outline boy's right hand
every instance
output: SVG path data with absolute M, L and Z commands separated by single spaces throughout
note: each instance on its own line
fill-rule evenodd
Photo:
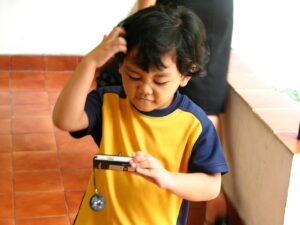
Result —
M 89 121 L 85 109 L 84 111 L 87 96 L 89 92 L 95 75 L 96 69 L 102 66 L 114 55 L 119 52 L 126 53 L 127 51 L 127 43 L 125 37 L 125 30 L 120 27 L 115 27 L 108 35 L 104 37 L 100 44 L 90 52 L 82 59 L 74 72 L 74 75 L 71 77 L 58 98 L 53 111 L 53 120 L 55 125 L 59 128 L 66 131 L 76 131 L 85 129 L 89 126 Z
M 90 61 L 94 63 L 95 67 L 98 68 L 102 66 L 112 57 L 117 53 L 119 52 L 123 52 L 125 54 L 127 51 L 127 43 L 125 38 L 125 30 L 121 27 L 116 27 L 108 34 L 110 35 L 105 35 L 101 43 L 86 56 Z

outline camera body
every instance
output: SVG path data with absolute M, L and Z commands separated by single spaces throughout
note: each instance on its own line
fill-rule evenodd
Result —
M 110 170 L 129 171 L 134 171 L 136 170 L 132 167 L 131 166 L 129 162 L 132 158 L 130 157 L 124 156 L 110 155 L 100 154 L 96 154 L 93 159 L 93 168 L 96 169 L 106 169 Z

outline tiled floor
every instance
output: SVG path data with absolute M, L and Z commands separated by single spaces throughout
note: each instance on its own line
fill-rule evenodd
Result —
M 0 225 L 69 225 L 74 218 L 86 186 L 91 170 L 91 159 L 97 150 L 97 147 L 90 138 L 76 140 L 70 137 L 68 133 L 59 130 L 54 127 L 51 120 L 51 113 L 58 94 L 70 75 L 71 71 L 55 72 L 44 71 L 40 72 L 29 72 L 25 67 L 26 71 L 0 71 L 0 199 Z

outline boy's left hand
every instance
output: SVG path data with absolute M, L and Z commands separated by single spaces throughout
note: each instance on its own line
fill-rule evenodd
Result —
M 130 162 L 131 166 L 135 168 L 136 169 L 136 173 L 142 176 L 146 179 L 152 182 L 162 188 L 166 188 L 168 182 L 170 178 L 170 174 L 162 165 L 157 159 L 150 155 L 144 152 L 140 151 L 136 152 L 135 151 L 132 155 L 133 159 Z
M 184 199 L 192 201 L 207 201 L 217 197 L 220 191 L 221 183 L 221 173 L 212 174 L 208 174 L 199 172 L 193 173 L 187 173 L 173 172 L 169 171 L 160 163 L 158 159 L 147 153 L 140 151 L 132 153 L 132 159 L 130 162 L 131 166 L 135 168 L 135 172 L 133 173 L 143 177 L 149 181 L 155 184 L 159 187 L 179 196 Z

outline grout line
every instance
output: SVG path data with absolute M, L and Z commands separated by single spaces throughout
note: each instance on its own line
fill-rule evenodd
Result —
M 68 216 L 67 214 L 58 214 L 54 215 L 48 215 L 44 216 L 46 215 L 40 216 L 30 216 L 28 217 L 29 216 L 22 217 L 17 218 L 19 219 L 32 219 L 47 218 L 54 218 L 63 217 L 61 218 L 65 217 L 69 217 Z
M 49 193 L 61 193 L 65 191 L 62 189 L 58 189 L 60 190 L 55 190 L 39 191 L 20 191 L 14 193 L 17 195 L 21 195 L 19 194 L 26 195 L 40 194 Z
M 15 174 L 14 159 L 13 154 L 14 150 L 13 137 L 12 116 L 13 106 L 13 98 L 11 82 L 12 78 L 11 77 L 11 70 L 9 72 L 9 85 L 8 85 L 10 97 L 10 106 L 11 110 L 10 119 L 10 126 L 11 144 L 11 157 L 12 175 L 12 192 L 13 216 L 13 225 L 17 224 L 16 223 L 16 210 L 15 185 Z M 11 58 L 10 56 L 10 60 L 9 69 L 11 69 Z

